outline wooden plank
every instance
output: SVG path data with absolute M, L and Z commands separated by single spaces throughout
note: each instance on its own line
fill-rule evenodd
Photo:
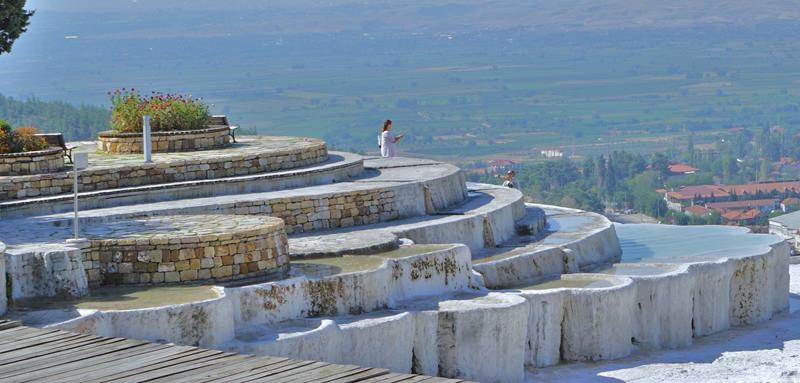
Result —
M 277 368 L 281 368 L 285 366 L 292 365 L 302 362 L 301 361 L 287 358 L 280 362 L 274 363 L 267 365 L 258 366 L 252 369 L 227 376 L 223 381 L 228 382 L 241 382 L 252 379 L 255 376 L 259 376 L 264 373 Z
M 190 361 L 200 360 L 214 357 L 222 353 L 220 351 L 212 350 L 195 349 L 191 350 L 185 350 L 183 353 L 176 356 L 159 361 L 154 361 L 153 363 L 143 366 L 131 369 L 127 371 L 110 375 L 104 378 L 104 381 L 113 381 L 117 382 L 134 381 L 133 377 L 160 369 L 168 368 L 175 365 Z
M 278 372 L 274 371 L 269 375 L 269 382 L 275 382 L 285 378 L 301 374 L 308 371 L 313 371 L 329 365 L 328 363 L 316 361 L 312 361 L 308 363 L 302 363 L 298 365 L 293 368 L 288 368 L 283 371 Z
M 215 370 L 226 370 L 233 366 L 238 366 L 247 362 L 247 360 L 252 358 L 252 356 L 246 356 L 236 354 L 228 356 L 227 358 L 208 362 L 204 364 L 200 364 L 194 369 L 178 372 L 155 379 L 151 380 L 151 382 L 157 382 L 161 381 L 173 383 L 186 382 L 195 382 L 203 378 L 203 373 L 213 372 Z M 195 373 L 199 375 L 197 379 L 192 378 Z
M 194 369 L 211 363 L 215 364 L 231 355 L 231 354 L 220 352 L 213 355 L 206 355 L 200 358 L 168 365 L 141 373 L 138 373 L 134 376 L 126 377 L 107 381 L 124 381 L 126 382 L 133 381 L 139 382 L 144 381 L 152 381 L 167 376 Z
M 359 367 L 350 365 L 344 365 L 328 364 L 327 366 L 304 372 L 294 374 L 288 377 L 277 378 L 274 382 L 277 383 L 306 382 L 317 382 L 333 375 L 359 369 Z
M 196 383 L 230 379 L 232 375 L 241 374 L 246 374 L 254 370 L 287 361 L 287 358 L 258 357 L 249 355 L 247 359 L 235 364 L 227 364 L 224 366 L 211 366 L 195 370 L 194 373 L 186 377 L 183 377 L 178 380 L 169 379 L 171 383 L 178 383 L 189 382 Z
M 56 354 L 51 354 L 43 353 L 21 360 L 0 367 L 0 373 L 5 374 L 10 374 L 15 371 L 26 369 L 33 365 L 34 369 L 43 367 L 50 364 L 55 363 L 64 358 L 75 358 L 70 354 L 79 353 L 84 353 L 98 348 L 107 344 L 116 343 L 120 342 L 120 340 L 115 340 L 103 339 L 100 341 L 91 341 L 73 348 L 68 349 Z
M 75 353 L 63 359 L 55 365 L 49 367 L 43 371 L 49 381 L 61 381 L 70 377 L 82 371 L 100 366 L 117 366 L 125 362 L 129 362 L 149 352 L 156 351 L 155 345 L 146 343 L 142 345 L 128 344 L 127 348 L 123 348 L 112 350 L 102 347 L 93 352 Z M 85 356 L 81 354 L 89 354 Z
M 359 381 L 388 383 L 393 382 L 456 383 L 458 380 L 392 373 L 388 370 L 281 358 L 247 356 L 193 347 L 157 344 L 119 338 L 108 338 L 67 332 L 59 330 L 45 330 L 29 328 L 0 319 L 0 375 L 3 383 L 44 382 L 74 383 L 97 382 L 141 382 L 145 381 L 170 383 L 221 382 L 271 382 L 275 383 L 314 382 L 338 383 Z
M 7 320 L 4 320 L 0 321 L 0 331 L 8 330 L 9 329 L 16 328 L 21 326 L 21 324 L 19 321 Z
M 94 344 L 103 341 L 103 338 L 96 337 L 95 339 L 89 338 L 76 339 L 66 342 L 57 343 L 52 345 L 48 344 L 35 347 L 22 349 L 10 354 L 5 354 L 0 362 L 0 371 L 2 371 L 4 366 L 25 360 L 30 360 L 39 358 L 50 357 L 69 352 L 74 349 L 80 349 L 89 344 Z
M 384 383 L 397 382 L 401 382 L 413 377 L 413 375 L 404 374 L 396 373 L 389 373 L 389 374 L 375 378 L 363 380 L 358 381 L 361 382 L 371 382 L 369 383 L 378 382 Z
M 58 374 L 64 371 L 72 371 L 76 368 L 80 367 L 82 363 L 92 363 L 91 359 L 100 355 L 116 352 L 121 352 L 128 349 L 139 347 L 145 342 L 138 343 L 118 342 L 110 346 L 87 350 L 83 352 L 73 353 L 56 358 L 53 360 L 46 360 L 42 366 L 33 371 L 27 371 L 22 374 L 27 378 L 19 381 L 25 381 L 47 377 Z M 16 376 L 21 374 L 13 374 Z M 52 379 L 47 380 L 54 381 Z
M 358 373 L 341 377 L 335 378 L 331 380 L 325 380 L 324 383 L 340 383 L 357 382 L 366 379 L 374 378 L 386 375 L 390 373 L 390 371 L 385 369 L 365 368 L 365 371 Z
M 33 330 L 35 329 L 24 328 L 24 330 L 18 330 L 14 329 L 0 333 L 0 348 L 4 345 L 27 339 L 38 337 L 46 336 L 47 334 L 58 333 L 58 330 L 44 331 L 46 332 L 38 331 Z
M 51 344 L 55 344 L 57 342 L 69 341 L 70 340 L 79 339 L 80 336 L 76 335 L 72 336 L 58 336 L 61 334 L 57 334 L 57 336 L 52 337 L 31 339 L 13 343 L 8 345 L 4 345 L 2 351 L 0 351 L 0 354 L 7 354 L 28 348 Z
M 241 383 L 250 382 L 263 381 L 272 382 L 271 377 L 277 374 L 296 369 L 314 363 L 313 361 L 289 360 L 290 362 L 276 368 L 272 368 L 275 366 L 270 366 L 257 372 L 253 371 L 253 374 L 247 377 L 234 380 Z
M 378 375 L 382 370 L 376 369 L 357 366 L 353 366 L 355 369 L 334 373 L 319 379 L 318 382 L 334 382 L 342 380 L 348 377 L 355 376 L 362 374 L 369 371 L 373 371 L 373 374 Z M 388 373 L 388 371 L 386 371 L 382 373 Z M 354 380 L 351 377 L 350 380 Z
M 83 369 L 78 373 L 63 379 L 59 379 L 60 383 L 103 381 L 106 377 L 138 367 L 149 365 L 157 361 L 162 361 L 180 354 L 187 351 L 164 345 L 158 345 L 161 346 L 149 352 L 137 355 L 135 358 L 126 358 L 109 366 L 103 365 L 98 365 L 91 368 Z

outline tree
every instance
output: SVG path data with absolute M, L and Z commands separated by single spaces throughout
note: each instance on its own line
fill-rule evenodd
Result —
M 0 56 L 4 53 L 9 53 L 14 42 L 20 35 L 26 31 L 29 24 L 29 18 L 34 15 L 34 11 L 28 11 L 24 9 L 26 0 L 0 0 Z

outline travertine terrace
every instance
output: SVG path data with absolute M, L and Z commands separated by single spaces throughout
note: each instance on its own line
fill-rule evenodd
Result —
M 83 241 L 66 241 L 71 235 L 70 172 L 0 177 L 0 251 L 4 252 L 0 285 L 0 312 L 34 326 L 207 347 L 252 354 L 310 359 L 490 382 L 522 381 L 526 369 L 573 361 L 615 359 L 643 349 L 691 347 L 694 338 L 768 319 L 788 307 L 788 246 L 778 237 L 719 227 L 738 246 L 714 248 L 714 234 L 699 231 L 668 234 L 683 238 L 694 232 L 705 246 L 635 255 L 631 249 L 652 247 L 655 240 L 640 234 L 671 229 L 662 226 L 621 228 L 597 214 L 561 207 L 526 204 L 518 190 L 465 182 L 462 172 L 450 164 L 415 158 L 383 159 L 329 151 L 321 140 L 290 137 L 243 138 L 228 147 L 190 153 L 155 154 L 153 164 L 142 164 L 132 155 L 94 155 L 82 175 L 81 214 Z

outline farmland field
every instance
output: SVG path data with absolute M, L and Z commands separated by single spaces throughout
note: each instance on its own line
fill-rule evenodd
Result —
M 293 134 L 326 138 L 334 148 L 374 152 L 377 131 L 385 117 L 393 119 L 397 130 L 408 133 L 402 152 L 457 161 L 498 157 L 533 159 L 541 148 L 557 147 L 572 155 L 598 154 L 617 149 L 649 152 L 684 146 L 690 130 L 698 145 L 718 140 L 728 127 L 773 124 L 800 126 L 800 40 L 796 36 L 799 24 L 793 20 L 745 25 L 704 25 L 676 28 L 620 28 L 563 32 L 517 28 L 440 28 L 401 29 L 371 28 L 367 21 L 351 29 L 309 33 L 254 30 L 250 24 L 225 23 L 225 30 L 205 34 L 216 19 L 200 12 L 170 13 L 144 16 L 126 15 L 111 10 L 81 13 L 45 9 L 37 15 L 28 34 L 18 43 L 12 55 L 0 57 L 0 93 L 18 98 L 28 97 L 107 105 L 106 92 L 117 88 L 190 93 L 212 103 L 212 112 L 228 114 L 234 122 L 263 134 Z M 195 22 L 205 32 L 177 34 L 170 28 L 150 27 Z M 244 17 L 232 10 L 217 17 L 229 21 Z

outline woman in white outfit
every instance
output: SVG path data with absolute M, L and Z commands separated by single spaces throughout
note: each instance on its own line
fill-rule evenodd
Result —
M 403 138 L 403 134 L 396 135 L 391 132 L 392 124 L 392 120 L 386 120 L 384 124 L 382 132 L 380 136 L 380 141 L 381 157 L 396 157 L 396 144 Z

